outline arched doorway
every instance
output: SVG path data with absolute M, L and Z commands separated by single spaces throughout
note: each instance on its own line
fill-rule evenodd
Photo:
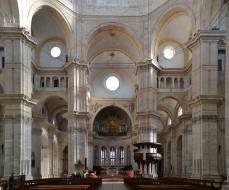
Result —
M 94 120 L 93 125 L 94 134 L 93 141 L 95 149 L 94 150 L 94 167 L 101 167 L 106 170 L 107 173 L 109 173 L 109 169 L 112 168 L 117 171 L 119 169 L 131 164 L 130 159 L 131 161 L 130 155 L 131 156 L 130 150 L 132 145 L 131 134 L 131 125 L 132 125 L 130 117 L 127 112 L 120 108 L 116 106 L 108 106 L 99 111 L 96 116 Z

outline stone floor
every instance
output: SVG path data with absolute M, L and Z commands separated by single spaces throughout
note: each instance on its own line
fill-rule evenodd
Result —
M 101 190 L 130 190 L 125 186 L 124 182 L 103 182 L 100 188 L 98 189 Z

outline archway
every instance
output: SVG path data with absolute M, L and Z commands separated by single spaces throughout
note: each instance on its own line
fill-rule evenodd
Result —
M 119 136 L 127 136 L 131 129 L 131 120 L 128 114 L 122 109 L 118 107 L 114 106 L 108 106 L 99 111 L 94 120 L 93 126 L 94 132 L 95 130 L 96 135 L 101 136 L 114 136 L 112 137 Z
M 132 124 L 131 119 L 128 113 L 119 107 L 115 106 L 108 106 L 101 109 L 97 114 L 94 120 L 93 124 L 94 136 L 93 141 L 95 149 L 94 150 L 94 167 L 98 166 L 106 171 L 106 173 L 110 174 L 112 173 L 111 168 L 116 171 L 126 166 L 131 165 L 131 155 L 130 151 L 132 146 L 131 133 Z

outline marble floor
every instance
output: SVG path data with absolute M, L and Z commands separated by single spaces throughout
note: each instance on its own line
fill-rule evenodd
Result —
M 124 182 L 103 182 L 99 189 L 100 190 L 130 190 L 125 186 Z

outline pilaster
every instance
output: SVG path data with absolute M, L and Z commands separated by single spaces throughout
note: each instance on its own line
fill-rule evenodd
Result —
M 193 168 L 192 177 L 196 178 L 209 179 L 221 179 L 220 173 L 218 169 L 218 142 L 219 140 L 217 134 L 219 133 L 218 126 L 218 112 L 217 107 L 221 100 L 222 102 L 222 97 L 218 95 L 218 88 L 217 84 L 218 80 L 218 50 L 219 42 L 224 40 L 225 33 L 221 31 L 213 30 L 209 31 L 198 31 L 194 38 L 189 41 L 188 46 L 192 51 L 192 101 L 190 104 L 192 108 L 192 118 L 193 150 Z

